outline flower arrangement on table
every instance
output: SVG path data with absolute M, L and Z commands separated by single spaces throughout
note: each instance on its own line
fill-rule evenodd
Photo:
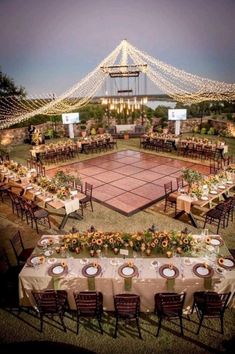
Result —
M 170 231 L 160 231 L 152 232 L 148 231 L 131 233 L 117 232 L 105 232 L 99 231 L 91 232 L 87 231 L 74 236 L 74 234 L 64 235 L 63 237 L 66 242 L 71 248 L 80 247 L 81 244 L 85 246 L 90 250 L 97 252 L 99 250 L 120 250 L 120 248 L 130 248 L 137 252 L 140 252 L 148 254 L 147 250 L 149 250 L 149 254 L 153 251 L 166 255 L 170 252 L 172 255 L 174 251 L 180 254 L 188 254 L 194 251 L 196 246 L 196 242 L 191 234 L 187 234 L 182 232 Z
M 79 176 L 77 174 L 77 177 L 70 175 L 61 170 L 58 170 L 55 175 L 52 179 L 52 182 L 58 187 L 64 187 L 71 188 L 77 184 L 81 183 L 81 180 Z
M 28 172 L 28 168 L 24 166 L 21 166 L 18 168 L 17 175 L 21 177 L 25 177 L 26 176 Z
M 65 186 L 66 187 L 60 187 L 57 191 L 57 198 L 62 199 L 60 200 L 65 200 L 69 198 L 71 196 L 70 192 L 70 188 Z
M 54 192 L 55 194 L 57 190 L 57 186 L 52 182 L 54 181 L 49 181 L 49 185 L 48 183 L 46 190 L 47 188 L 47 191 L 54 194 Z
M 191 188 L 190 194 L 194 197 L 194 196 L 198 198 L 199 200 L 202 197 L 203 193 L 202 187 L 200 185 L 194 184 Z
M 46 177 L 39 177 L 38 180 L 38 182 L 37 182 L 40 187 L 47 189 L 48 185 L 52 182 Z
M 78 232 L 72 234 L 64 235 L 62 239 L 62 243 L 69 249 L 69 251 L 73 252 L 80 253 L 81 250 L 85 241 L 84 237 Z
M 184 179 L 188 184 L 190 189 L 192 188 L 193 184 L 197 184 L 203 180 L 203 176 L 200 172 L 193 170 L 189 168 L 183 168 L 181 171 Z
M 16 162 L 12 160 L 11 160 L 7 166 L 9 170 L 16 172 L 18 172 L 18 170 L 21 165 Z

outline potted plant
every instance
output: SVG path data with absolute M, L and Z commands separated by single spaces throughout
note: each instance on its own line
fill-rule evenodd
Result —
M 86 137 L 86 125 L 80 125 L 81 135 L 82 137 Z
M 129 132 L 126 130 L 124 133 L 124 140 L 128 140 L 129 138 Z

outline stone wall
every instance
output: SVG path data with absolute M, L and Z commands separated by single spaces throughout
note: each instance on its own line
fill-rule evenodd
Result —
M 28 130 L 27 132 L 28 127 L 24 127 L 22 128 L 8 129 L 0 130 L 0 143 L 3 145 L 8 145 L 12 144 L 15 145 L 23 143 L 25 139 L 26 139 L 28 135 Z M 52 128 L 53 129 L 60 135 L 58 136 L 63 136 L 68 137 L 69 135 L 68 130 L 68 126 L 61 123 L 53 123 L 49 122 L 47 123 L 41 124 L 34 126 L 38 129 L 44 134 L 45 134 L 47 130 Z M 74 124 L 74 131 L 75 137 L 81 136 L 80 135 L 80 125 L 78 124 Z
M 190 118 L 184 121 L 181 121 L 181 132 L 184 133 L 188 133 L 192 132 L 194 128 L 199 127 L 201 123 L 201 118 Z M 169 129 L 173 134 L 175 130 L 175 123 L 174 121 L 170 121 L 168 123 Z M 209 119 L 209 117 L 203 117 L 202 119 L 202 123 L 207 123 Z

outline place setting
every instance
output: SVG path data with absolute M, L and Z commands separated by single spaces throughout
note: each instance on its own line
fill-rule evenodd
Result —
M 101 274 L 102 274 L 102 269 L 100 265 L 95 260 L 94 262 L 87 264 L 82 268 L 82 275 L 87 278 L 88 290 L 93 291 L 96 289 L 95 278 Z
M 82 269 L 82 274 L 84 277 L 88 277 L 88 278 L 92 277 L 96 277 L 101 273 L 102 269 L 99 263 L 94 262 L 92 263 L 86 264 Z
M 35 268 L 41 264 L 43 264 L 45 260 L 45 258 L 43 254 L 38 254 L 40 255 L 34 254 L 32 255 L 28 258 L 26 263 L 28 267 L 33 267 Z
M 227 270 L 231 270 L 235 269 L 235 262 L 233 258 L 228 256 L 224 256 L 226 257 L 220 257 L 218 260 L 218 265 L 223 268 Z
M 66 263 L 64 262 L 58 262 L 56 263 L 51 265 L 48 269 L 48 275 L 52 277 L 54 277 L 63 276 L 68 274 L 68 267 Z
M 206 262 L 202 263 L 198 263 L 193 266 L 192 272 L 198 277 L 204 279 L 204 288 L 207 289 L 211 289 L 212 287 L 212 276 L 214 275 L 214 271 L 212 267 Z
M 224 243 L 223 239 L 220 236 L 216 235 L 211 235 L 207 237 L 206 243 L 213 246 L 217 247 L 217 246 L 219 247 L 223 245 Z
M 47 236 L 49 237 L 44 237 L 40 239 L 37 243 L 38 247 L 44 247 L 42 248 L 49 246 L 47 245 L 52 245 L 54 242 L 51 236 Z
M 165 264 L 159 267 L 159 275 L 164 278 L 166 279 L 166 284 L 167 290 L 173 290 L 175 285 L 175 280 L 179 275 L 179 269 L 175 266 L 173 264 L 169 263 L 170 264 Z
M 132 278 L 136 276 L 138 277 L 139 275 L 138 269 L 136 265 L 132 262 L 134 261 L 128 261 L 120 266 L 118 269 L 118 275 L 123 278 L 124 278 L 124 288 L 126 291 L 130 291 L 132 287 Z
M 160 266 L 159 270 L 159 274 L 164 278 L 169 279 L 176 279 L 179 275 L 179 271 L 177 267 L 172 264 L 166 264 L 161 266 Z

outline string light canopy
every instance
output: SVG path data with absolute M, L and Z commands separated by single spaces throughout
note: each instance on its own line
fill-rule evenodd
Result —
M 35 97 L 23 97 L 9 96 L 0 98 L 0 129 L 6 128 L 14 124 L 19 123 L 39 114 L 51 115 L 55 115 L 76 110 L 88 103 L 105 84 L 106 80 L 110 77 L 117 77 L 128 78 L 131 71 L 131 78 L 135 79 L 142 73 L 146 75 L 158 89 L 165 93 L 174 100 L 186 104 L 198 103 L 205 101 L 235 101 L 235 84 L 231 84 L 212 80 L 188 73 L 163 62 L 153 57 L 131 45 L 127 40 L 123 40 L 96 68 L 68 90 L 58 97 L 53 97 L 50 95 L 43 95 Z M 126 104 L 132 109 L 135 104 L 135 94 L 129 91 Z M 115 105 L 115 100 L 110 103 Z M 130 90 L 133 88 L 128 88 L 125 90 Z

